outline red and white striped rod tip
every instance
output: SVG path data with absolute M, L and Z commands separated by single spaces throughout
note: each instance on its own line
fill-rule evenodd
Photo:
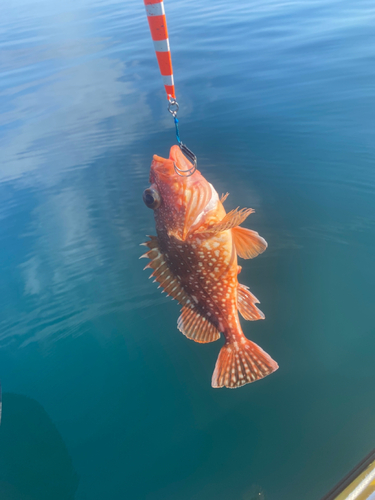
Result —
M 160 70 L 168 99 L 171 98 L 175 98 L 175 91 L 171 56 L 164 5 L 163 1 L 157 0 L 144 0 L 147 15 L 152 38 Z

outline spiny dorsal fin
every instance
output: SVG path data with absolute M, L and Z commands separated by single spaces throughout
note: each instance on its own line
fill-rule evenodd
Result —
M 268 246 L 266 241 L 255 231 L 246 228 L 238 227 L 240 226 L 232 228 L 232 235 L 233 241 L 235 245 L 237 253 L 241 258 L 248 259 L 253 258 L 260 254 L 264 252 Z
M 178 318 L 177 327 L 184 335 L 190 339 L 200 343 L 207 343 L 215 341 L 220 338 L 220 334 L 216 327 L 208 320 L 204 317 L 200 315 L 198 311 L 193 307 L 186 306 L 182 308 L 180 317 Z
M 244 319 L 248 320 L 253 321 L 265 318 L 264 313 L 257 308 L 255 304 L 259 303 L 259 300 L 252 294 L 247 286 L 238 283 L 237 302 L 237 306 L 240 313 Z
M 226 230 L 234 228 L 243 222 L 250 214 L 254 212 L 252 208 L 246 209 L 246 208 L 239 210 L 239 206 L 237 208 L 227 213 L 223 219 L 219 222 L 216 222 L 208 226 L 197 229 L 196 233 L 204 232 L 205 233 L 217 233 L 222 232 Z
M 171 272 L 163 254 L 162 253 L 159 248 L 157 238 L 154 236 L 149 236 L 151 240 L 142 244 L 142 245 L 147 246 L 150 250 L 141 256 L 140 258 L 149 258 L 151 261 L 146 265 L 144 269 L 151 268 L 154 272 L 149 276 L 155 278 L 154 281 L 157 281 L 167 294 L 179 302 L 183 306 L 190 303 L 190 298 L 178 281 L 177 277 Z

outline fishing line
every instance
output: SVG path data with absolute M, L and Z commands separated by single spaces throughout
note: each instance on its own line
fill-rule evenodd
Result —
M 197 157 L 186 145 L 182 143 L 180 136 L 177 114 L 179 107 L 175 94 L 175 89 L 169 40 L 168 35 L 165 11 L 164 6 L 164 2 L 159 0 L 144 0 L 150 30 L 158 63 L 168 100 L 168 110 L 172 115 L 174 120 L 177 142 L 182 152 L 194 166 L 186 170 L 179 169 L 174 162 L 174 168 L 177 174 L 181 176 L 189 176 L 193 175 L 197 168 Z

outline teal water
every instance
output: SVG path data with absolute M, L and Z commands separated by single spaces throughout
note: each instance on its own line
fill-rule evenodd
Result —
M 260 299 L 267 320 L 242 325 L 247 336 L 261 345 L 281 365 L 278 371 L 267 379 L 234 391 L 211 389 L 211 376 L 222 340 L 205 346 L 191 342 L 175 329 L 179 309 L 147 279 L 139 245 L 154 230 L 152 213 L 141 202 L 153 153 L 166 157 L 174 140 L 173 122 L 168 112 L 142 2 L 14 0 L 3 5 L 0 21 L 0 377 L 3 389 L 3 420 L 0 429 L 0 500 L 317 500 L 375 446 L 374 352 L 375 136 L 374 2 L 368 0 L 240 1 L 230 2 L 166 1 L 182 139 L 197 154 L 201 171 L 220 193 L 230 191 L 227 208 L 250 206 L 256 210 L 248 225 L 268 240 L 269 249 L 253 261 L 243 261 L 242 279 Z

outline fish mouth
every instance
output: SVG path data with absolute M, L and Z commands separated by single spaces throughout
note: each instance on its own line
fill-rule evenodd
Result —
M 154 183 L 159 179 L 165 180 L 169 179 L 175 175 L 174 165 L 173 160 L 163 158 L 157 155 L 153 155 L 153 160 L 151 165 L 150 176 L 150 183 Z
M 177 170 L 181 172 L 190 172 L 194 167 L 181 151 L 178 145 L 171 146 L 169 160 L 156 155 L 153 156 L 153 160 L 151 166 L 150 181 L 155 182 L 158 177 L 162 177 L 165 182 L 167 178 L 174 181 L 179 180 L 187 176 L 178 174 Z

